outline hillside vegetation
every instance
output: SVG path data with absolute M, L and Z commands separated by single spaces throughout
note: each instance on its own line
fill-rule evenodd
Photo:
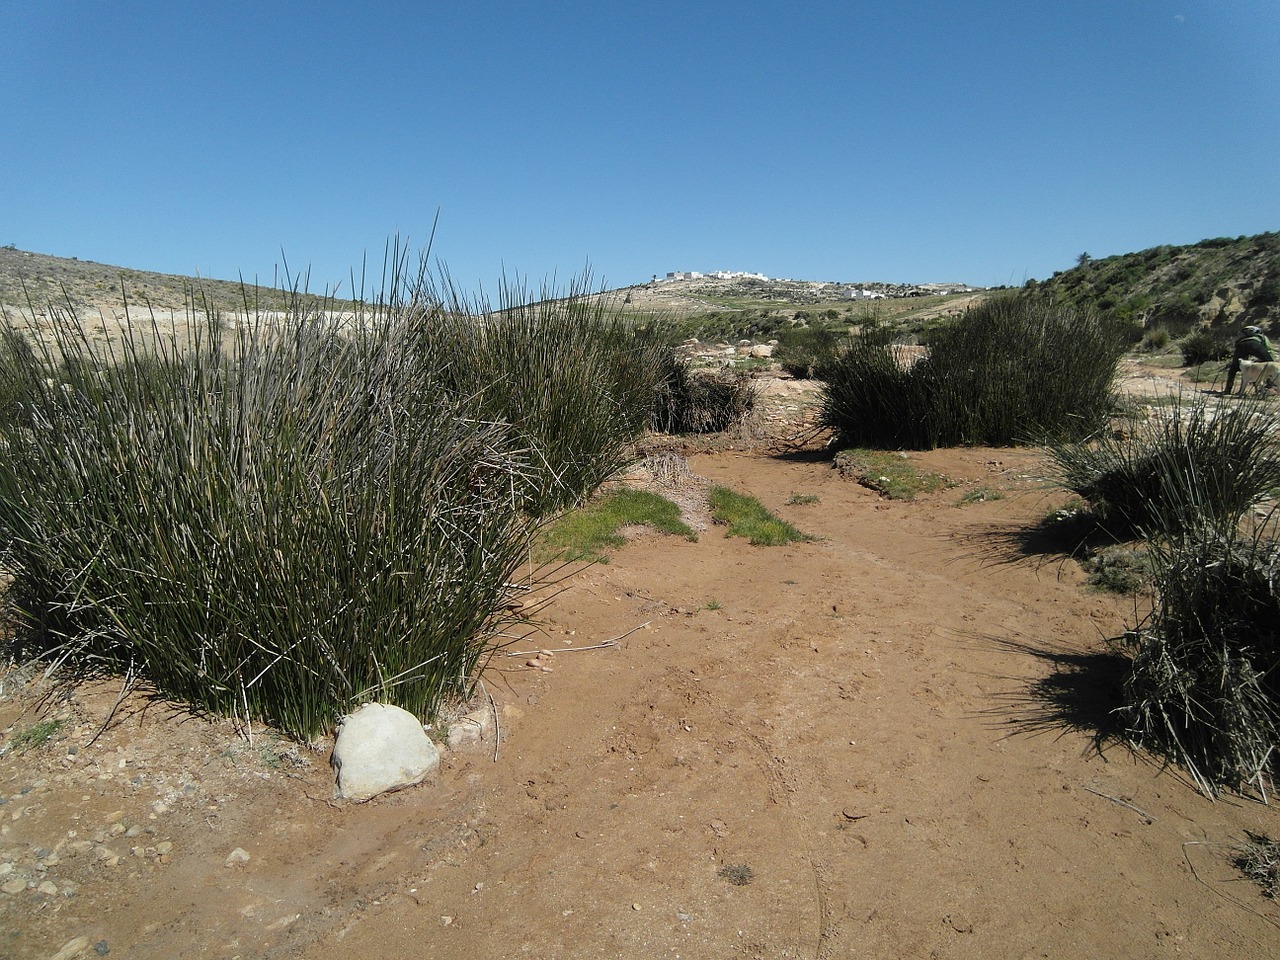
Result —
M 1096 259 L 1082 253 L 1075 268 L 1056 273 L 1047 281 L 1026 284 L 1072 304 L 1089 306 L 1146 329 L 1162 326 L 1177 336 L 1202 323 L 1215 327 L 1234 327 L 1250 323 L 1264 325 L 1280 319 L 1280 231 L 1249 236 L 1208 239 L 1186 246 L 1162 245 L 1138 252 Z

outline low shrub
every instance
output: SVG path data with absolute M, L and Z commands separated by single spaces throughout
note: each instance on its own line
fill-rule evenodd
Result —
M 264 720 L 299 738 L 315 736 L 364 699 L 386 699 L 425 717 L 450 697 L 465 697 L 504 622 L 503 603 L 526 555 L 531 516 L 512 492 L 524 482 L 525 461 L 508 427 L 478 416 L 475 406 L 449 397 L 406 345 L 404 329 L 375 321 L 345 329 L 311 316 L 268 330 L 248 323 L 226 344 L 198 326 L 189 341 L 170 340 L 150 355 L 127 333 L 120 362 L 97 350 L 75 318 L 61 317 L 35 357 L 9 353 L 0 377 L 21 384 L 28 399 L 21 418 L 4 425 L 5 448 L 0 456 L 0 527 L 15 580 L 13 595 L 24 619 L 23 650 L 61 662 L 144 678 L 164 695 L 219 714 Z
M 1199 328 L 1190 333 L 1177 343 L 1186 367 L 1193 367 L 1210 362 L 1223 360 L 1231 355 L 1233 343 L 1225 334 L 1205 328 Z

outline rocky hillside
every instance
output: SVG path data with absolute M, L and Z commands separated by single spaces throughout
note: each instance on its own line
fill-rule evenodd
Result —
M 1158 246 L 1139 252 L 1095 260 L 1082 253 L 1078 265 L 1039 284 L 1032 280 L 1027 284 L 1079 304 L 1093 306 L 1147 327 L 1164 326 L 1176 332 L 1206 323 L 1216 327 L 1238 326 L 1246 323 L 1271 324 L 1280 329 L 1280 231 L 1249 236 L 1209 239 L 1187 246 Z

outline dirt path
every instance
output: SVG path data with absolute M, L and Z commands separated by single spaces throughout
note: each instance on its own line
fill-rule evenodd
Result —
M 434 783 L 350 808 L 327 803 L 332 781 L 323 763 L 259 732 L 253 747 L 202 721 L 128 712 L 92 746 L 80 747 L 115 699 L 111 688 L 79 693 L 80 720 L 42 747 L 0 758 L 0 884 L 28 875 L 33 883 L 0 897 L 0 957 L 48 958 L 77 936 L 83 951 L 140 958 L 269 957 L 633 958 L 1052 957 L 1268 957 L 1280 954 L 1280 910 L 1230 868 L 1225 853 L 1248 830 L 1280 834 L 1276 809 L 1236 799 L 1210 803 L 1179 777 L 1114 744 L 1098 752 L 1092 738 L 1112 705 L 1117 672 L 1102 643 L 1132 619 L 1132 602 L 1087 591 L 1076 564 L 1030 549 L 1025 533 L 1063 498 L 1033 480 L 1043 467 L 1031 451 L 971 449 L 910 456 L 961 484 L 913 503 L 887 502 L 814 459 L 731 452 L 693 457 L 694 472 L 756 497 L 820 541 L 764 550 L 710 529 L 695 543 L 647 535 L 577 577 L 546 611 L 546 628 L 520 648 L 559 650 L 546 673 L 513 656 L 496 659 L 485 685 L 500 708 L 501 744 L 448 753 Z M 980 484 L 1007 496 L 959 506 L 960 495 Z M 0 727 L 25 725 L 12 695 L 0 705 Z M 613 648 L 567 651 L 626 634 Z M 226 865 L 236 847 L 249 862 Z

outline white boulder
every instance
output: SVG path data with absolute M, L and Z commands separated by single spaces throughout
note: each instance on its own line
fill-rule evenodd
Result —
M 419 783 L 439 766 L 439 752 L 416 717 L 401 708 L 388 704 L 368 703 L 343 719 L 333 751 L 332 762 L 337 771 L 337 797 L 348 801 L 362 802 L 380 794 Z

